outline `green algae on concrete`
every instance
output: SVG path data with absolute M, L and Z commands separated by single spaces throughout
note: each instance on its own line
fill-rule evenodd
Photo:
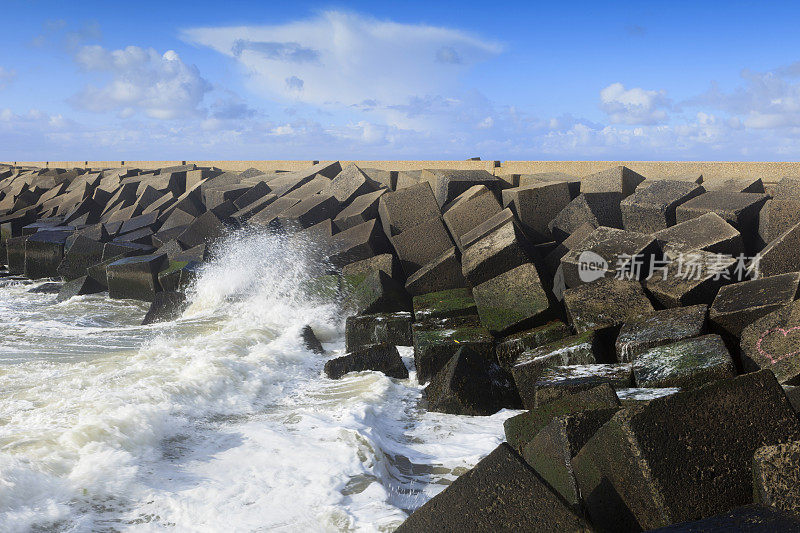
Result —
M 571 334 L 569 327 L 562 321 L 554 320 L 544 325 L 507 336 L 500 340 L 497 346 L 497 354 L 499 363 L 503 366 L 510 368 L 516 361 L 519 356 L 525 351 L 558 341 L 567 337 Z
M 414 318 L 417 322 L 434 318 L 442 318 L 465 315 L 473 315 L 477 313 L 477 308 L 470 289 L 466 288 L 458 288 L 427 293 L 413 297 Z
M 532 263 L 526 263 L 482 283 L 474 288 L 473 293 L 481 321 L 491 332 L 502 333 L 517 328 L 536 325 L 544 322 L 551 317 L 550 303 L 541 283 L 536 269 Z
M 482 326 L 477 316 L 473 315 L 436 319 L 416 323 L 412 325 L 415 364 L 417 372 L 417 378 L 420 383 L 426 382 L 448 362 L 461 346 L 467 346 L 479 351 L 489 361 L 496 361 L 495 346 L 494 339 L 487 329 Z
M 736 374 L 734 362 L 721 337 L 717 335 L 705 335 L 700 337 L 684 340 L 652 348 L 638 355 L 633 363 L 634 378 L 638 387 L 679 387 L 683 389 L 691 389 L 717 379 L 733 378 Z

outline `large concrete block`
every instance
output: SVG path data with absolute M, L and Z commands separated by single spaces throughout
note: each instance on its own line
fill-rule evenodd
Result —
M 416 511 L 397 529 L 397 533 L 406 533 L 428 531 L 464 531 L 494 533 L 498 531 L 572 532 L 589 530 L 588 525 L 568 508 L 535 473 L 509 445 L 503 443 L 470 471 L 461 476 L 442 492 Z
M 534 265 L 530 263 L 525 263 L 492 278 L 474 287 L 473 292 L 481 322 L 490 331 L 500 333 L 541 324 L 554 316 L 546 293 L 542 286 Z
M 360 315 L 404 311 L 411 311 L 411 298 L 406 292 L 403 286 L 382 271 L 377 270 L 369 273 L 364 278 L 351 292 L 348 298 L 348 304 Z
M 439 208 L 443 207 L 451 202 L 457 197 L 475 185 L 484 185 L 499 197 L 501 186 L 500 180 L 485 170 L 455 170 L 449 169 L 443 170 L 422 170 L 422 180 L 430 183 Z
M 753 263 L 753 268 L 759 277 L 777 275 L 797 271 L 800 266 L 800 223 L 789 228 L 770 242 L 759 252 Z
M 596 329 L 618 326 L 637 317 L 653 312 L 654 308 L 645 294 L 640 283 L 636 281 L 627 281 L 610 278 L 603 278 L 594 282 L 578 286 L 564 291 L 564 302 L 569 320 L 578 333 Z
M 386 253 L 348 263 L 342 267 L 342 274 L 343 278 L 362 277 L 374 270 L 382 270 L 390 277 L 398 280 L 402 278 L 401 268 L 395 256 L 389 253 Z
M 379 215 L 385 234 L 390 237 L 400 234 L 418 225 L 440 216 L 440 211 L 429 182 L 423 182 L 400 190 L 382 195 L 379 201 Z
M 703 182 L 704 188 L 710 192 L 723 192 L 728 193 L 732 192 L 745 193 L 765 193 L 764 185 L 761 178 L 751 177 L 730 177 L 714 176 L 706 178 Z
M 439 256 L 417 270 L 406 280 L 406 289 L 412 296 L 437 291 L 467 287 L 467 283 L 462 274 L 462 265 L 458 257 L 456 248 L 452 247 Z
M 581 181 L 581 192 L 586 193 L 618 193 L 625 197 L 633 194 L 639 184 L 645 180 L 643 176 L 624 166 L 618 166 L 586 176 Z
M 553 236 L 548 224 L 572 201 L 569 182 L 543 182 L 526 186 L 507 189 L 502 191 L 503 206 L 510 208 L 519 221 L 526 234 L 535 242 L 544 242 L 552 240 Z
M 510 369 L 524 352 L 564 339 L 572 334 L 569 328 L 563 321 L 554 320 L 543 325 L 508 335 L 499 340 L 496 348 L 498 360 L 501 366 Z
M 676 218 L 678 223 L 684 222 L 712 212 L 717 214 L 734 227 L 741 233 L 746 250 L 751 253 L 755 252 L 758 239 L 758 228 L 759 212 L 768 198 L 766 194 L 752 193 L 708 192 L 692 199 L 678 206 L 676 210 Z
M 354 262 L 364 260 L 380 255 L 385 255 L 390 249 L 390 245 L 377 220 L 373 219 L 333 235 L 331 241 L 332 251 L 329 260 L 335 267 L 341 267 Z
M 596 229 L 577 246 L 564 255 L 561 260 L 565 284 L 569 287 L 574 287 L 601 277 L 617 277 L 630 280 L 643 280 L 649 275 L 654 261 L 660 257 L 660 251 L 656 241 L 651 235 L 601 226 Z M 594 261 L 604 261 L 607 267 L 596 270 L 587 270 L 587 257 Z
M 59 277 L 58 268 L 64 257 L 64 251 L 66 240 L 73 231 L 59 231 L 55 228 L 47 230 L 42 230 L 28 237 L 25 243 L 24 275 L 31 279 L 54 277 Z
M 519 266 L 528 263 L 533 259 L 529 250 L 529 244 L 517 224 L 513 221 L 508 221 L 470 245 L 464 252 L 462 258 L 462 268 L 464 276 L 474 287 Z
M 653 235 L 665 251 L 671 250 L 678 251 L 704 250 L 710 252 L 730 255 L 736 257 L 744 252 L 742 237 L 740 232 L 715 213 L 707 213 L 700 216 L 678 224 L 672 227 L 654 233 Z
M 72 280 L 86 275 L 87 268 L 102 261 L 102 257 L 105 244 L 81 235 L 77 235 L 72 244 L 66 252 L 62 261 L 57 269 L 58 274 L 66 281 Z
M 375 191 L 380 188 L 379 184 L 371 179 L 357 166 L 351 163 L 344 168 L 330 183 L 325 190 L 326 193 L 336 198 L 342 206 L 347 206 L 357 197 Z
M 697 387 L 714 380 L 731 378 L 737 375 L 734 362 L 721 337 L 717 335 L 706 335 L 699 337 L 682 340 L 648 349 L 637 355 L 633 362 L 635 386 L 644 388 L 675 387 L 685 390 Z
M 785 274 L 756 279 L 727 285 L 720 288 L 709 311 L 709 319 L 715 324 L 734 337 L 739 337 L 745 327 L 762 317 L 791 303 L 796 299 L 800 280 L 800 272 L 794 272 Z
M 610 363 L 596 364 L 590 363 L 573 365 L 555 366 L 544 369 L 534 385 L 535 393 L 535 406 L 539 407 L 563 397 L 607 383 L 617 390 L 629 388 L 633 386 L 632 364 L 620 364 Z
M 160 292 L 161 288 L 158 282 L 158 274 L 167 264 L 167 258 L 165 254 L 129 257 L 115 261 L 107 266 L 106 274 L 110 297 L 117 299 L 134 299 L 153 302 L 156 293 Z
M 638 189 L 620 203 L 623 223 L 626 230 L 649 234 L 666 228 L 676 224 L 676 207 L 706 191 L 702 186 L 689 182 L 660 180 L 643 189 Z
M 463 251 L 464 247 L 460 240 L 462 236 L 502 210 L 494 193 L 484 185 L 476 185 L 464 192 L 445 208 L 443 219 L 458 247 Z
M 439 319 L 432 319 L 414 323 L 412 327 L 415 364 L 419 383 L 424 383 L 444 367 L 461 346 L 468 346 L 477 350 L 488 360 L 495 360 L 495 341 L 487 329 L 482 326 L 477 316 L 471 315 L 462 316 Z
M 411 276 L 423 266 L 438 258 L 453 247 L 453 243 L 439 215 L 391 237 L 391 242 L 400 261 L 402 267 L 407 276 Z
M 467 232 L 460 237 L 460 247 L 462 251 L 481 239 L 507 223 L 516 221 L 511 209 L 507 208 L 490 217 L 480 224 Z
M 379 371 L 390 377 L 398 379 L 407 379 L 409 375 L 396 347 L 390 344 L 373 344 L 356 350 L 345 355 L 327 361 L 324 368 L 325 374 L 332 379 L 338 379 L 350 372 Z
M 326 193 L 319 193 L 305 198 L 296 204 L 281 213 L 278 220 L 284 228 L 307 228 L 328 219 L 332 219 L 338 214 L 340 207 L 339 201 L 333 196 Z
M 761 369 L 771 369 L 780 383 L 800 384 L 800 350 L 798 350 L 800 337 L 800 301 L 796 300 L 764 316 L 748 325 L 743 329 L 740 342 L 742 362 L 745 371 L 755 371 Z
M 296 198 L 302 200 L 322 192 L 330 185 L 331 180 L 321 175 L 317 175 L 311 180 L 301 186 L 294 189 L 284 195 L 286 197 Z
M 414 320 L 418 322 L 431 319 L 444 318 L 467 315 L 473 315 L 477 314 L 477 308 L 471 290 L 467 288 L 457 288 L 453 289 L 437 291 L 419 295 L 413 297 Z
M 639 531 L 708 516 L 751 503 L 753 496 L 753 477 L 751 463 L 754 452 L 763 445 L 776 444 L 800 436 L 800 424 L 785 395 L 771 372 L 764 371 L 726 380 L 717 381 L 696 389 L 653 400 L 639 408 L 621 410 L 591 438 L 572 461 L 581 493 L 593 524 L 602 531 Z
M 560 172 L 548 172 L 544 173 L 524 174 L 519 175 L 517 186 L 524 188 L 531 186 L 535 186 L 546 183 L 567 183 L 569 187 L 571 198 L 577 197 L 580 192 L 581 178 L 572 175 Z
M 184 232 L 180 234 L 177 240 L 187 249 L 203 244 L 208 245 L 212 244 L 226 235 L 228 231 L 228 226 L 222 221 L 211 211 L 207 211 L 190 223 Z
M 378 207 L 381 196 L 389 191 L 386 189 L 381 189 L 376 191 L 364 194 L 354 198 L 350 204 L 337 215 L 333 222 L 338 231 L 343 231 L 350 228 L 378 217 Z
M 396 346 L 413 346 L 412 323 L 412 315 L 408 312 L 397 312 L 393 313 L 381 313 L 369 315 L 353 316 L 346 317 L 345 342 L 346 351 L 350 352 L 369 345 L 386 343 Z
M 729 283 L 736 278 L 738 261 L 729 255 L 712 253 L 700 250 L 685 253 L 681 252 L 673 259 L 669 259 L 667 265 L 659 265 L 659 271 L 655 272 L 653 276 L 645 282 L 646 289 L 659 304 L 669 308 L 700 304 L 710 304 L 715 298 L 720 287 Z
M 800 441 L 794 441 L 785 443 L 769 445 L 758 449 L 755 453 L 753 459 L 754 487 L 754 502 L 770 505 L 776 508 L 796 515 L 800 514 Z
M 617 359 L 621 362 L 633 361 L 641 353 L 655 347 L 694 337 L 698 337 L 706 332 L 706 327 L 708 306 L 704 304 L 660 310 L 640 317 L 636 317 L 622 326 L 616 341 L 616 347 Z
M 624 195 L 617 192 L 596 192 L 592 193 L 582 193 L 570 202 L 565 208 L 561 210 L 555 218 L 548 223 L 548 227 L 553 237 L 558 241 L 563 241 L 578 228 L 587 223 L 595 227 L 604 226 L 618 228 L 623 227 L 620 205 Z

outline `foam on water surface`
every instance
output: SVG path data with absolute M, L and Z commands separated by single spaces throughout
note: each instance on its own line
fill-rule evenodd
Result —
M 305 262 L 307 244 L 264 235 L 240 233 L 228 239 L 202 273 L 190 296 L 191 304 L 182 318 L 172 323 L 138 327 L 147 305 L 135 302 L 113 301 L 102 295 L 82 296 L 55 305 L 55 295 L 28 293 L 31 283 L 11 282 L 0 288 L 0 320 L 7 325 L 0 333 L 0 518 L 4 531 L 27 531 L 35 527 L 45 531 L 298 531 L 390 531 L 415 509 L 491 451 L 502 439 L 502 422 L 515 412 L 501 412 L 491 417 L 463 417 L 421 411 L 418 405 L 422 390 L 413 376 L 400 382 L 373 372 L 351 374 L 336 382 L 323 377 L 322 368 L 327 358 L 341 354 L 343 317 L 334 303 L 314 300 L 297 288 L 317 272 Z M 304 349 L 299 333 L 309 323 L 328 349 L 326 357 Z M 412 351 L 400 348 L 406 365 L 413 366 Z

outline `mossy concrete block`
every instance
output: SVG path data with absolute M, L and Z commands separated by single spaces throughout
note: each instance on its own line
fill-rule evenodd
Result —
M 202 263 L 195 261 L 181 261 L 169 260 L 167 265 L 163 270 L 158 273 L 159 284 L 164 292 L 184 292 L 197 278 Z
M 440 216 L 440 210 L 433 192 L 429 183 L 423 182 L 381 196 L 379 203 L 379 216 L 386 236 L 391 237 L 398 235 L 420 224 Z
M 411 311 L 412 307 L 410 297 L 403 286 L 382 271 L 373 271 L 365 275 L 364 279 L 351 291 L 348 297 L 350 305 L 355 309 L 358 314 L 370 314 L 403 311 Z
M 715 324 L 734 337 L 740 337 L 743 329 L 757 320 L 789 304 L 795 300 L 800 282 L 800 272 L 794 272 L 775 276 L 766 277 L 723 286 L 719 291 L 709 311 L 709 319 Z
M 644 292 L 641 285 L 638 281 L 627 281 L 610 278 L 602 278 L 596 281 L 578 286 L 564 291 L 564 302 L 570 322 L 579 334 L 590 330 L 618 326 L 632 319 L 653 312 L 654 308 Z
M 568 326 L 563 322 L 559 320 L 554 320 L 543 325 L 506 336 L 498 341 L 497 350 L 498 363 L 505 368 L 511 368 L 523 352 L 556 342 L 571 336 L 571 332 Z
M 460 195 L 451 203 L 444 207 L 443 219 L 457 246 L 463 251 L 464 247 L 461 241 L 461 237 L 501 211 L 500 205 L 494 193 L 484 185 L 475 185 Z
M 690 522 L 684 522 L 661 528 L 651 530 L 647 533 L 699 533 L 743 531 L 750 533 L 773 533 L 777 532 L 790 533 L 800 533 L 800 517 L 793 513 L 782 511 L 770 506 L 761 504 L 754 504 L 739 507 L 727 512 Z
M 342 285 L 342 280 L 338 275 L 332 274 L 327 275 L 317 276 L 303 280 L 300 284 L 300 291 L 308 298 L 325 302 L 334 302 L 338 301 L 341 295 Z
M 166 254 L 129 257 L 110 263 L 107 267 L 106 273 L 110 297 L 116 299 L 134 299 L 153 302 L 157 292 L 161 290 L 157 275 L 167 264 Z
M 554 316 L 546 293 L 541 284 L 536 268 L 530 263 L 525 263 L 474 287 L 473 294 L 482 324 L 492 332 L 502 333 L 542 324 Z
M 73 231 L 58 231 L 54 228 L 50 230 L 41 230 L 27 238 L 25 242 L 25 254 L 24 275 L 31 279 L 59 277 L 58 268 L 63 259 L 66 240 Z
M 484 416 L 491 415 L 504 408 L 520 409 L 521 403 L 514 383 L 509 373 L 498 365 L 494 359 L 487 360 L 484 353 L 467 346 L 462 346 L 440 371 L 434 375 L 425 390 L 428 410 L 459 415 Z
M 648 187 L 637 190 L 621 202 L 623 225 L 626 230 L 649 234 L 676 225 L 676 207 L 706 191 L 702 186 L 689 182 L 665 180 L 658 180 Z
M 759 447 L 797 439 L 800 434 L 800 424 L 781 387 L 770 371 L 761 371 L 726 380 L 719 380 L 696 389 L 653 400 L 640 407 L 620 411 L 589 440 L 573 460 L 573 465 L 589 516 L 598 530 L 639 531 L 721 513 L 753 502 L 752 457 Z
M 796 300 L 790 304 L 768 314 L 749 325 L 742 331 L 740 343 L 742 362 L 745 371 L 755 371 L 761 369 L 770 369 L 775 375 L 779 382 L 786 384 L 800 384 L 800 301 Z
M 336 234 L 331 238 L 331 247 L 333 251 L 329 257 L 331 265 L 341 268 L 348 264 L 388 253 L 390 249 L 390 245 L 377 220 L 370 220 Z
M 718 214 L 710 212 L 668 228 L 652 233 L 665 251 L 670 248 L 674 248 L 678 251 L 685 250 L 704 250 L 710 252 L 730 255 L 735 257 L 744 252 L 743 243 L 741 233 Z
M 754 502 L 773 506 L 780 510 L 800 515 L 800 441 L 783 443 L 765 446 L 756 450 L 753 459 L 754 489 Z
M 557 366 L 544 369 L 534 384 L 535 396 L 535 406 L 540 406 L 566 396 L 606 383 L 617 389 L 630 388 L 633 383 L 633 376 L 632 365 L 627 363 L 619 364 L 593 364 L 576 364 L 564 366 Z
M 511 371 L 522 401 L 526 408 L 531 409 L 536 406 L 536 398 L 537 384 L 545 369 L 568 365 L 581 365 L 598 363 L 604 361 L 607 349 L 604 345 L 604 337 L 593 330 L 579 335 L 572 336 L 535 348 L 522 352 L 512 366 Z
M 637 387 L 678 387 L 684 390 L 695 388 L 711 381 L 735 377 L 736 373 L 734 362 L 721 337 L 717 335 L 706 335 L 695 338 L 686 339 L 652 348 L 637 355 L 633 363 L 634 379 Z
M 353 316 L 347 316 L 345 330 L 345 346 L 348 353 L 372 344 L 389 344 L 397 346 L 413 346 L 412 321 L 412 315 L 408 312 L 397 312 L 393 313 L 381 313 L 369 315 Z
M 468 531 L 476 533 L 495 533 L 499 531 L 576 532 L 589 532 L 589 526 L 569 509 L 510 446 L 502 444 L 470 470 L 461 476 L 443 491 L 414 512 L 396 531 L 400 533 L 411 533 L 433 531 Z
M 662 271 L 654 272 L 653 276 L 645 282 L 646 289 L 658 303 L 665 307 L 670 308 L 703 304 L 710 304 L 716 296 L 720 288 L 735 279 L 738 260 L 728 255 L 713 253 L 702 250 L 696 250 L 676 255 L 674 259 L 667 258 L 668 262 Z
M 6 260 L 5 262 L 8 270 L 11 275 L 23 275 L 25 271 L 25 245 L 29 236 L 19 236 L 6 239 Z
M 471 285 L 476 286 L 511 270 L 532 260 L 528 243 L 524 234 L 514 221 L 509 220 L 467 247 L 462 256 L 462 269 L 464 277 Z
M 618 193 L 625 197 L 633 194 L 639 184 L 645 180 L 644 176 L 639 174 L 625 166 L 618 166 L 586 176 L 581 179 L 581 191 L 584 193 L 607 193 L 609 192 Z
M 338 213 L 333 222 L 338 231 L 342 231 L 378 217 L 378 207 L 381 196 L 387 193 L 388 189 L 381 189 L 376 191 L 368 193 L 355 197 L 349 205 Z
M 596 228 L 600 226 L 619 228 L 623 227 L 620 203 L 624 196 L 618 192 L 597 192 L 593 193 L 582 193 L 571 201 L 567 206 L 563 208 L 555 218 L 547 224 L 554 239 L 558 241 L 563 241 L 578 228 L 587 223 Z
M 617 338 L 616 345 L 617 359 L 621 362 L 628 362 L 634 360 L 637 355 L 649 349 L 681 340 L 699 336 L 706 333 L 708 306 L 704 304 L 660 310 L 644 316 L 634 318 L 623 325 Z
M 142 321 L 142 325 L 147 325 L 159 322 L 174 320 L 178 318 L 182 315 L 188 304 L 185 296 L 182 292 L 172 291 L 164 291 L 156 293 L 148 311 Z
M 388 344 L 376 344 L 363 347 L 345 355 L 327 361 L 324 368 L 325 373 L 329 378 L 338 379 L 350 372 L 379 371 L 390 377 L 401 379 L 407 379 L 409 374 L 395 346 Z
M 406 289 L 410 294 L 415 295 L 436 291 L 466 287 L 467 283 L 462 274 L 462 265 L 459 259 L 456 248 L 452 247 L 439 256 L 420 268 L 407 278 Z
M 546 426 L 556 417 L 576 413 L 592 410 L 619 409 L 620 401 L 611 385 L 604 383 L 589 389 L 577 392 L 507 419 L 504 423 L 504 430 L 507 443 L 520 453 L 522 453 L 526 445 Z
M 412 325 L 415 366 L 419 383 L 424 383 L 444 367 L 461 346 L 471 347 L 483 354 L 487 361 L 496 360 L 494 339 L 486 328 L 481 325 L 477 317 L 473 315 L 462 316 L 439 319 L 432 319 L 421 322 L 417 322 Z
M 553 236 L 548 224 L 572 201 L 569 182 L 541 182 L 519 187 L 506 189 L 502 191 L 503 206 L 511 209 L 519 221 L 527 236 L 534 242 L 544 242 L 552 240 Z
M 660 258 L 660 251 L 656 241 L 651 235 L 601 226 L 597 228 L 578 245 L 565 254 L 560 263 L 562 267 L 565 282 L 567 287 L 575 287 L 586 282 L 582 277 L 581 270 L 585 262 L 585 253 L 590 252 L 606 262 L 608 268 L 597 274 L 602 274 L 606 277 L 618 276 L 627 279 L 642 280 L 648 276 L 654 260 Z
M 588 410 L 556 417 L 537 434 L 524 448 L 522 454 L 525 460 L 570 506 L 578 514 L 582 514 L 582 503 L 572 464 L 572 459 L 589 439 L 617 412 L 619 408 L 614 408 Z
M 445 318 L 466 315 L 475 315 L 478 311 L 470 288 L 457 288 L 432 292 L 419 295 L 413 297 L 414 320 L 418 322 L 430 319 L 439 318 Z

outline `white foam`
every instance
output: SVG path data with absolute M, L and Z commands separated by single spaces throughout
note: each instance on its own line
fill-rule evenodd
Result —
M 0 319 L 15 323 L 0 335 L 0 522 L 7 531 L 26 531 L 35 525 L 83 532 L 106 528 L 142 531 L 170 530 L 388 530 L 402 522 L 407 510 L 416 508 L 494 448 L 502 439 L 502 422 L 514 412 L 502 412 L 490 417 L 460 417 L 418 411 L 422 390 L 413 376 L 400 382 L 373 372 L 353 374 L 335 382 L 320 376 L 326 357 L 307 352 L 299 339 L 300 328 L 309 323 L 328 348 L 342 349 L 342 318 L 335 305 L 307 297 L 297 288 L 316 271 L 306 265 L 302 248 L 276 237 L 241 233 L 231 238 L 218 252 L 219 259 L 204 268 L 191 296 L 193 302 L 180 321 L 156 326 L 136 326 L 147 306 L 92 295 L 53 306 L 54 296 L 28 294 L 18 286 L 0 288 Z M 411 351 L 401 348 L 406 364 L 414 368 Z M 13 350 L 21 342 L 28 352 Z

